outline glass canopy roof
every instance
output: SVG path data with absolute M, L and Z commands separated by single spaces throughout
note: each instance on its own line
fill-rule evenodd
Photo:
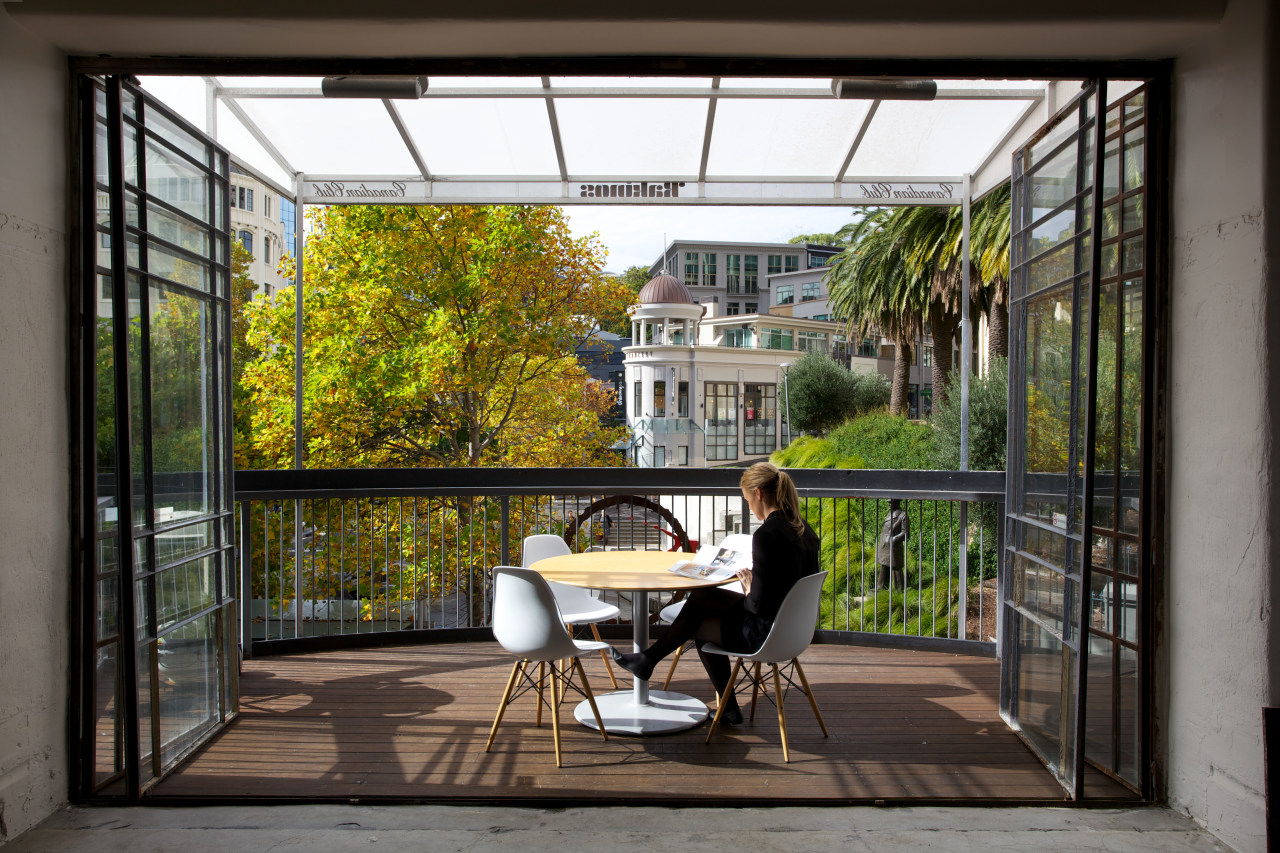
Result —
M 1007 153 L 1017 131 L 1034 118 L 1038 124 L 1053 101 L 1046 81 L 939 80 L 933 100 L 836 99 L 831 79 L 685 78 L 432 77 L 420 99 L 325 98 L 321 78 L 145 77 L 142 85 L 212 134 L 244 162 L 280 184 L 295 187 L 302 202 L 361 202 L 379 198 L 404 202 L 746 204 L 959 203 L 965 178 L 992 169 L 1007 177 Z

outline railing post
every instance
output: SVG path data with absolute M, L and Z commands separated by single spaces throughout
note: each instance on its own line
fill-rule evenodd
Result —
M 500 565 L 511 565 L 510 558 L 510 509 L 509 496 L 503 495 L 500 500 Z
M 1004 637 L 1004 588 L 1006 569 L 1006 557 L 1004 545 L 1005 535 L 1005 501 L 999 501 L 996 506 L 998 522 L 996 526 L 997 571 L 996 596 L 996 638 L 995 651 L 997 659 L 1002 656 Z
M 241 618 L 240 623 L 241 635 L 240 640 L 242 661 L 252 658 L 252 531 L 251 502 L 242 500 L 239 504 L 240 528 L 239 542 L 240 608 Z
M 303 542 L 303 501 L 295 498 L 294 505 L 294 582 L 293 586 L 294 600 L 294 638 L 301 636 L 302 608 L 301 582 L 302 572 Z
M 960 576 L 959 589 L 959 639 L 967 639 L 967 598 L 968 576 L 968 501 L 961 501 L 959 509 L 959 522 L 960 526 L 959 545 L 959 572 Z

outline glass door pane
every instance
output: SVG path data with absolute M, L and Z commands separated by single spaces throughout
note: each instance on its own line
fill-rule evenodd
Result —
M 1098 90 L 1091 86 L 1035 141 L 1015 154 L 1012 190 L 1010 345 L 1010 424 L 1006 508 L 1005 632 L 1002 659 L 1002 714 L 1058 778 L 1070 796 L 1077 796 L 1078 702 L 1080 691 L 1081 618 L 1080 603 L 1084 563 L 1085 486 L 1084 457 L 1087 417 L 1089 301 L 1093 282 L 1093 182 Z
M 83 743 L 93 754 L 80 764 L 93 770 L 81 783 L 87 792 L 136 797 L 235 714 L 234 589 L 229 586 L 232 547 L 228 510 L 233 471 L 230 449 L 230 309 L 224 233 L 214 224 L 227 222 L 228 153 L 148 95 L 120 78 L 83 81 L 82 112 L 93 145 L 85 145 L 86 221 L 92 223 L 84 273 L 89 283 L 86 360 L 82 370 L 91 387 L 81 428 L 94 452 L 84 465 L 94 491 L 92 583 L 82 592 L 82 635 L 92 639 L 82 658 L 90 701 L 84 704 Z

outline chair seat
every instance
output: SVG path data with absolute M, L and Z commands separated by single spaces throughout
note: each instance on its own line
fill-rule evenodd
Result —
M 576 640 L 575 638 L 574 643 L 582 652 L 600 651 L 610 648 L 610 644 L 602 641 L 596 641 Z
M 596 606 L 570 610 L 561 607 L 560 614 L 564 622 L 571 625 L 578 625 L 609 620 L 620 615 L 620 609 L 616 606 L 595 599 Z
M 683 608 L 685 602 L 683 600 L 670 604 L 660 610 L 660 618 L 664 621 L 669 623 L 674 621 Z

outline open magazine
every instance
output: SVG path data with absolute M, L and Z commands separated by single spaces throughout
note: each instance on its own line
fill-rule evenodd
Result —
M 702 547 L 690 560 L 680 560 L 670 567 L 668 571 L 688 578 L 711 580 L 724 580 L 734 577 L 740 569 L 751 569 L 752 557 L 750 553 L 730 548 L 715 546 Z

